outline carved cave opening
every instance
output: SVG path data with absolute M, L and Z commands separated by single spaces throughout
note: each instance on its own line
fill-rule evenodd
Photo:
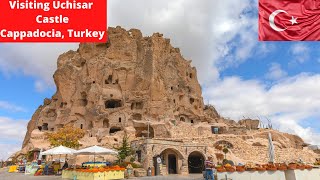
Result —
M 121 128 L 117 127 L 114 127 L 110 128 L 109 134 L 111 135 L 119 131 L 121 131 Z
M 43 123 L 42 127 L 42 131 L 43 130 L 47 131 L 48 129 L 48 123 Z
M 138 114 L 133 114 L 132 116 L 133 120 L 142 120 L 142 115 L 137 113 Z
M 143 109 L 143 102 L 133 102 L 131 105 L 131 110 L 136 109 Z
M 185 122 L 185 118 L 184 117 L 180 117 L 180 121 Z
M 195 173 L 202 173 L 202 172 L 204 169 L 204 165 L 205 157 L 199 152 L 196 151 L 191 153 L 190 154 L 188 158 L 188 169 L 190 174 Z
M 109 120 L 107 119 L 106 118 L 103 122 L 103 128 L 108 128 L 109 126 Z
M 121 100 L 107 100 L 105 103 L 105 108 L 108 109 L 117 108 L 122 106 Z
M 90 121 L 88 127 L 88 129 L 92 129 L 93 127 L 93 123 L 94 122 Z
M 191 72 L 189 76 L 192 80 L 193 77 L 193 74 Z

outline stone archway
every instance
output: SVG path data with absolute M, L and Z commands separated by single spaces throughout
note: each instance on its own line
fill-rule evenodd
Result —
M 181 170 L 183 157 L 181 153 L 177 150 L 173 148 L 168 148 L 161 151 L 160 156 L 163 162 L 162 162 L 166 168 L 164 171 L 167 171 L 163 173 L 170 174 L 181 174 Z
M 197 151 L 194 151 L 190 153 L 188 157 L 188 170 L 189 174 L 191 174 L 202 173 L 202 172 L 204 169 L 204 165 L 205 157 L 201 152 Z

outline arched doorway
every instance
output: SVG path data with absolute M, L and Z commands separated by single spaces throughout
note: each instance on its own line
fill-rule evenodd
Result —
M 195 152 L 190 153 L 188 157 L 188 170 L 190 174 L 197 173 L 202 173 L 202 172 L 204 169 L 204 165 L 205 157 L 202 155 L 203 154 L 197 151 L 193 151 Z
M 163 150 L 160 155 L 160 156 L 163 161 L 162 163 L 166 166 L 168 175 L 169 174 L 180 174 L 180 168 L 182 164 L 182 161 L 183 157 L 181 153 L 177 150 L 172 148 L 168 148 L 168 149 Z
M 168 169 L 168 173 L 171 174 L 177 174 L 177 158 L 175 154 L 168 154 L 168 167 L 167 165 Z

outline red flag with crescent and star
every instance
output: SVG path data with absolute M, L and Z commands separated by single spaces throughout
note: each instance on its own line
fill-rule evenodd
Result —
M 259 0 L 259 40 L 262 41 L 320 41 L 320 0 Z

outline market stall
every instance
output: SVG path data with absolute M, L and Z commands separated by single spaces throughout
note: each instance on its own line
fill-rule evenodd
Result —
M 69 169 L 63 170 L 62 174 L 62 178 L 69 179 L 73 179 L 75 178 L 79 180 L 101 180 L 118 179 L 122 179 L 124 178 L 124 174 L 125 168 L 120 168 L 119 166 L 109 167 L 111 166 L 106 166 L 106 163 L 103 167 L 103 163 L 96 164 L 95 161 L 95 156 L 98 155 L 115 155 L 119 154 L 116 151 L 109 149 L 97 146 L 93 146 L 78 151 L 73 154 L 78 155 L 94 155 L 94 162 L 92 163 L 87 163 L 96 167 L 89 166 L 73 169 Z
M 78 180 L 103 180 L 120 179 L 124 179 L 124 176 L 125 168 L 121 168 L 118 166 L 115 166 L 111 167 L 106 167 L 82 169 L 75 169 L 77 170 L 71 169 L 67 169 L 62 172 L 62 178 L 65 179 L 72 179 L 76 178 Z
M 53 148 L 41 153 L 41 155 L 73 155 L 76 151 L 76 150 L 66 147 L 62 146 L 58 146 L 58 147 Z M 43 169 L 41 169 L 44 175 L 60 174 L 62 173 L 60 161 L 56 162 L 52 162 L 51 164 L 47 164 Z

